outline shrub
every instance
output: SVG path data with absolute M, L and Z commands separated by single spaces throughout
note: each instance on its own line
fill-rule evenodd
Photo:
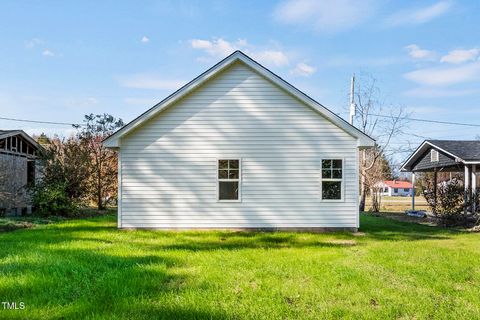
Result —
M 442 182 L 437 184 L 436 202 L 435 199 L 435 195 L 432 180 L 428 179 L 423 187 L 423 192 L 428 204 L 437 218 L 438 218 L 444 226 L 453 226 L 467 223 L 467 217 L 463 214 L 464 210 L 464 190 L 463 183 L 457 178 L 450 179 L 452 180 Z
M 54 215 L 57 216 L 69 216 L 74 215 L 76 208 L 75 206 L 69 198 L 66 191 L 65 184 L 59 183 L 54 184 L 40 184 L 36 186 L 33 192 L 33 203 L 35 210 L 35 214 L 45 217 Z

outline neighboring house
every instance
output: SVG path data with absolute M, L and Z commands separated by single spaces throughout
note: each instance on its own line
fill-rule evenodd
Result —
M 372 147 L 375 141 L 352 126 L 335 114 L 241 52 L 236 51 L 128 124 L 104 141 L 105 146 L 119 150 L 119 200 L 118 227 L 123 228 L 259 228 L 278 229 L 289 228 L 315 230 L 337 228 L 353 230 L 359 227 L 358 196 L 358 148 Z
M 381 182 L 378 186 L 381 191 L 380 194 L 384 196 L 411 196 L 412 194 L 413 186 L 412 188 L 412 183 L 408 181 L 392 180 L 388 180 Z
M 27 187 L 30 184 L 34 184 L 39 175 L 38 155 L 42 147 L 31 137 L 21 130 L 0 130 L 0 212 L 8 214 L 18 214 L 31 211 L 31 199 Z
M 405 162 L 401 168 L 402 171 L 412 172 L 413 182 L 417 173 L 429 172 L 433 173 L 433 185 L 435 189 L 437 185 L 437 176 L 438 172 L 449 173 L 463 173 L 463 182 L 465 190 L 464 212 L 473 211 L 477 210 L 475 201 L 469 201 L 478 194 L 477 186 L 478 184 L 478 172 L 480 168 L 480 140 L 425 140 L 412 154 Z

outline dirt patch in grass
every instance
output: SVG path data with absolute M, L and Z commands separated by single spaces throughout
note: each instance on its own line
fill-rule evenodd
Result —
M 34 224 L 30 222 L 24 221 L 3 221 L 7 219 L 0 219 L 0 232 L 4 232 L 13 231 L 19 229 L 27 228 L 31 228 Z
M 343 239 L 339 239 L 337 240 L 331 240 L 325 241 L 326 243 L 336 245 L 349 246 L 353 246 L 357 245 L 357 242 L 355 240 Z

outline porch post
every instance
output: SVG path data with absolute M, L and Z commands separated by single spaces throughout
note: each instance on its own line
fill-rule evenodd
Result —
M 437 198 L 437 168 L 434 168 L 434 181 L 433 185 L 434 199 L 434 206 L 433 213 L 436 214 Z
M 464 214 L 467 214 L 468 206 L 469 193 L 470 183 L 470 171 L 468 165 L 465 164 L 464 167 Z
M 412 196 L 412 211 L 415 211 L 415 174 L 416 173 L 412 172 L 412 190 L 411 188 Z
M 472 193 L 471 197 L 472 201 L 472 213 L 475 213 L 476 211 L 476 196 L 477 192 L 476 189 L 476 165 L 474 164 L 473 163 L 471 171 L 471 176 L 472 182 L 471 180 L 472 189 Z

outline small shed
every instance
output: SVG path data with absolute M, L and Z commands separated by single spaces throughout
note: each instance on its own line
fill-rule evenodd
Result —
M 480 141 L 472 140 L 426 140 L 421 144 L 402 166 L 401 171 L 412 172 L 412 183 L 415 188 L 415 173 L 422 172 L 434 172 L 434 187 L 436 187 L 437 173 L 442 172 L 462 172 L 464 178 L 465 196 L 465 213 L 469 210 L 476 211 L 475 201 L 471 209 L 467 207 L 468 201 L 477 195 L 477 173 L 480 168 Z M 414 197 L 412 197 L 412 208 L 414 211 Z
M 24 211 L 30 211 L 31 207 L 31 198 L 28 192 L 27 186 L 33 185 L 40 175 L 40 171 L 38 158 L 39 154 L 43 148 L 31 137 L 22 130 L 0 130 L 0 212 L 5 212 L 8 214 L 20 214 Z

